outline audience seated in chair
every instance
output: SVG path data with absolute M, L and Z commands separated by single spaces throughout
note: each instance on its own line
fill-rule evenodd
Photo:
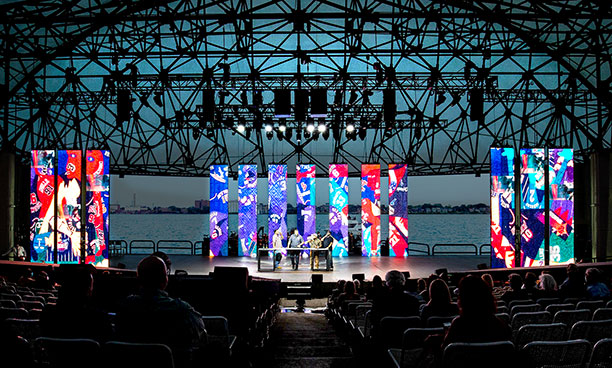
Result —
M 539 278 L 540 282 L 539 289 L 538 298 L 558 298 L 559 294 L 558 287 L 556 281 L 552 275 L 542 273 Z
M 602 282 L 602 278 L 601 271 L 596 268 L 588 268 L 585 273 L 586 289 L 586 295 L 588 299 L 595 300 L 606 300 L 610 298 L 610 291 L 608 287 Z
M 405 280 L 405 276 L 400 271 L 392 270 L 387 273 L 385 277 L 386 283 L 389 291 L 374 301 L 371 313 L 371 318 L 373 334 L 381 319 L 388 316 L 419 316 L 419 302 L 417 298 L 404 290 Z
M 567 277 L 559 287 L 559 291 L 560 297 L 563 300 L 567 298 L 583 298 L 585 295 L 585 289 L 584 278 L 576 265 L 572 263 L 567 265 L 566 269 Z
M 59 292 L 59 297 L 56 305 L 49 305 L 43 310 L 40 323 L 42 335 L 46 337 L 65 338 L 85 338 L 100 341 L 108 341 L 112 336 L 112 326 L 107 314 L 93 305 L 91 300 L 94 284 L 93 275 L 94 267 L 90 265 L 78 265 L 65 271 L 65 279 Z
M 348 300 L 360 300 L 360 295 L 356 293 L 355 287 L 355 283 L 352 281 L 346 281 L 344 285 L 344 293 L 340 294 L 337 300 L 337 304 L 335 304 L 339 307 L 342 307 L 343 303 Z
M 511 290 L 505 292 L 500 298 L 508 304 L 514 300 L 520 300 L 531 299 L 526 290 L 522 289 L 523 285 L 523 281 L 520 275 L 515 273 L 509 274 L 509 282 Z
M 526 272 L 523 282 L 522 290 L 524 290 L 528 296 L 527 299 L 537 300 L 540 296 L 539 295 L 540 290 L 538 289 L 537 284 L 538 278 L 535 273 L 531 272 Z
M 382 279 L 379 275 L 375 275 L 372 280 L 372 283 L 370 288 L 366 294 L 366 300 L 372 302 L 380 297 L 385 293 L 388 292 L 383 284 Z
M 459 311 L 457 305 L 452 302 L 449 288 L 443 280 L 439 279 L 432 282 L 429 287 L 429 302 L 421 309 L 421 319 L 426 322 L 429 317 L 447 317 L 457 315 Z

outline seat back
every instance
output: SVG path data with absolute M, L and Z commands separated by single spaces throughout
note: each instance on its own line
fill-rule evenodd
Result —
M 27 310 L 38 309 L 42 310 L 44 308 L 44 304 L 38 301 L 32 301 L 22 300 L 17 302 L 17 307 L 22 308 Z
M 363 322 L 365 322 L 365 319 L 366 313 L 372 309 L 372 305 L 370 304 L 365 304 L 357 306 L 355 313 L 355 321 L 357 325 L 363 325 Z
M 594 346 L 592 352 L 590 360 L 589 368 L 603 368 L 612 367 L 612 338 L 607 338 L 598 341 Z
M 381 343 L 387 348 L 391 347 L 395 348 L 400 347 L 403 339 L 404 331 L 409 328 L 419 328 L 423 326 L 420 317 L 415 316 L 405 317 L 387 316 L 389 317 L 383 317 L 380 321 L 380 335 L 379 333 Z
M 514 364 L 513 357 L 515 356 L 513 343 L 509 341 L 501 341 L 503 342 L 480 343 L 451 343 L 444 349 L 442 363 L 442 368 L 457 368 L 490 367 L 493 365 L 496 367 L 512 367 Z
M 583 300 L 585 300 L 580 298 L 570 297 L 572 298 L 567 298 L 563 300 L 563 304 L 564 303 L 568 304 L 567 303 L 575 305 L 579 302 Z
M 549 312 L 554 316 L 558 311 L 563 310 L 574 310 L 576 309 L 574 304 L 568 303 L 564 303 L 566 304 L 552 304 L 546 307 L 545 310 Z
M 105 355 L 109 358 L 109 366 L 116 368 L 150 367 L 165 368 L 173 368 L 174 364 L 172 351 L 167 345 L 159 344 L 128 343 L 124 342 L 111 341 L 104 344 Z
M 606 307 L 604 301 L 598 300 L 594 300 L 596 301 L 581 301 L 576 304 L 576 309 L 588 309 L 592 313 L 597 309 Z
M 23 300 L 26 301 L 33 301 L 40 302 L 44 305 L 46 301 L 44 297 L 40 296 L 36 296 L 26 295 L 27 296 L 23 296 Z
M 27 319 L 9 318 L 5 320 L 7 325 L 19 336 L 23 337 L 29 341 L 33 341 L 37 338 L 41 336 L 40 323 L 38 319 Z
M 8 318 L 12 318 L 27 319 L 29 315 L 28 311 L 22 308 L 8 308 L 0 307 L 0 321 L 2 321 Z
M 499 313 L 504 313 L 509 314 L 509 310 L 508 307 L 504 306 L 497 306 L 497 308 L 496 312 Z
M 516 335 L 514 342 L 517 347 L 520 348 L 529 343 L 535 341 L 559 341 L 564 339 L 566 332 L 566 325 L 559 323 L 555 323 L 551 324 L 528 324 L 520 327 Z
M 509 302 L 508 307 L 511 310 L 514 306 L 519 305 L 526 305 L 535 304 L 535 301 L 530 299 L 523 299 L 521 300 L 513 300 Z
M 562 301 L 558 298 L 540 298 L 536 300 L 537 305 L 538 304 L 542 306 L 541 307 L 545 309 L 547 307 L 552 304 L 560 304 L 561 302 Z
M 545 311 L 540 312 L 532 312 L 518 313 L 512 316 L 511 324 L 512 330 L 517 331 L 521 327 L 527 324 L 547 324 L 552 322 L 552 317 L 550 313 Z
M 511 321 L 510 317 L 508 313 L 496 313 L 495 316 L 506 323 L 508 325 L 510 325 Z
M 570 340 L 577 339 L 584 339 L 590 341 L 591 343 L 595 343 L 602 339 L 607 338 L 612 338 L 612 320 L 603 320 L 601 321 L 580 321 L 575 323 L 572 327 L 569 336 Z
M 569 331 L 576 322 L 589 320 L 590 314 L 589 310 L 563 310 L 556 312 L 553 319 L 553 323 L 562 323 L 566 325 Z
M 607 308 L 612 308 L 612 300 L 611 300 L 607 302 L 606 307 Z
M 23 299 L 22 298 L 19 294 L 4 293 L 0 293 L 0 299 L 9 300 L 11 300 L 15 302 L 15 303 Z
M 35 345 L 39 351 L 39 358 L 43 364 L 47 365 L 53 368 L 73 368 L 82 367 L 85 365 L 93 367 L 101 367 L 102 363 L 99 359 L 101 351 L 99 343 L 93 340 L 87 339 L 65 339 L 41 337 L 35 340 Z
M 0 299 L 0 307 L 7 308 L 16 308 L 16 304 L 15 301 L 8 299 Z
M 523 304 L 519 305 L 516 305 L 510 308 L 510 315 L 513 316 L 518 313 L 533 312 L 538 312 L 541 310 L 541 306 L 537 304 Z
M 443 327 L 445 323 L 449 323 L 453 321 L 453 319 L 457 317 L 457 315 L 453 315 L 455 316 L 440 317 L 442 316 L 433 316 L 428 318 L 426 322 L 426 327 L 430 328 L 434 328 Z
M 538 341 L 529 343 L 524 346 L 521 351 L 528 361 L 529 366 L 538 367 L 550 367 L 561 368 L 565 367 L 570 368 L 583 367 L 590 354 L 590 345 L 588 341 L 584 340 L 570 340 L 568 341 Z
M 403 335 L 402 348 L 407 350 L 409 349 L 422 348 L 424 344 L 424 341 L 428 336 L 438 334 L 444 334 L 444 328 L 440 327 L 436 328 L 410 328 L 406 329 Z
M 612 319 L 612 308 L 598 308 L 600 309 L 595 310 L 593 314 L 592 320 L 596 321 L 597 320 L 603 320 Z

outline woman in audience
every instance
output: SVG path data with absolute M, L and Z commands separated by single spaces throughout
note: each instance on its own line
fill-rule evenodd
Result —
M 530 298 L 526 291 L 522 289 L 523 285 L 523 280 L 519 274 L 513 273 L 509 275 L 509 284 L 511 289 L 505 292 L 500 298 L 508 304 L 514 300 L 524 300 Z
M 557 298 L 559 295 L 557 284 L 553 276 L 552 275 L 543 273 L 539 276 L 540 284 L 538 298 Z
M 494 287 L 494 283 L 493 279 L 491 275 L 487 273 L 486 273 L 481 276 L 481 277 L 484 282 L 488 284 L 490 288 L 493 289 Z
M 428 299 L 427 299 L 429 294 L 426 280 L 420 277 L 417 281 L 417 292 L 419 296 L 423 298 L 423 300 L 428 301 Z
M 539 296 L 539 289 L 537 288 L 537 284 L 538 278 L 536 274 L 532 272 L 527 272 L 525 275 L 522 288 L 526 293 L 528 297 L 528 299 L 531 299 L 536 300 Z
M 588 268 L 585 274 L 586 286 L 586 295 L 588 299 L 595 300 L 606 300 L 610 298 L 610 291 L 608 287 L 602 282 L 602 278 L 601 271 L 596 268 Z
M 560 296 L 562 299 L 569 298 L 583 298 L 585 295 L 585 281 L 578 268 L 577 265 L 572 263 L 567 265 L 566 269 L 567 277 L 561 285 L 560 284 L 559 291 Z
M 366 295 L 366 300 L 369 301 L 373 301 L 380 297 L 386 290 L 383 284 L 382 279 L 379 275 L 375 275 L 372 280 L 372 284 Z
M 432 282 L 429 287 L 429 302 L 421 309 L 421 317 L 424 322 L 430 317 L 436 316 L 445 317 L 457 315 L 459 311 L 457 305 L 451 302 L 451 296 L 450 291 L 446 283 L 443 280 L 439 279 Z
M 342 308 L 344 302 L 348 300 L 360 300 L 360 295 L 356 293 L 355 289 L 355 285 L 353 281 L 347 281 L 344 286 L 344 291 L 338 298 L 337 303 L 336 305 L 340 308 Z

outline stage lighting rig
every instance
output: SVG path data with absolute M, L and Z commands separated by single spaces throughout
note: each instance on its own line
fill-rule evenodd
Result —
M 308 133 L 312 133 L 315 132 L 315 126 L 313 121 L 309 121 L 307 125 L 306 130 Z
M 355 90 L 351 90 L 349 100 L 349 105 L 353 105 L 357 101 L 358 97 L 357 91 Z
M 285 118 L 281 118 L 279 121 L 279 126 L 278 130 L 282 133 L 286 133 L 285 132 L 287 129 L 286 120 Z
M 320 119 L 319 122 L 317 129 L 319 133 L 325 133 L 323 132 L 327 131 L 327 127 L 326 127 L 324 119 Z

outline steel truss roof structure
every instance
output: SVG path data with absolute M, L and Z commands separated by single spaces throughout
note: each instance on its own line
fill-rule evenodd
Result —
M 578 156 L 611 147 L 611 84 L 612 14 L 610 1 L 510 1 L 322 0 L 200 0 L 166 1 L 83 0 L 15 1 L 0 7 L 3 13 L 1 42 L 3 99 L 1 145 L 25 155 L 31 149 L 66 148 L 110 148 L 113 174 L 202 176 L 212 163 L 228 163 L 233 173 L 241 163 L 257 163 L 265 176 L 267 163 L 316 163 L 323 177 L 328 163 L 348 162 L 351 176 L 358 176 L 361 162 L 409 163 L 411 175 L 479 173 L 488 171 L 489 146 L 574 147 Z M 308 90 L 322 88 L 328 91 L 327 137 L 305 131 L 308 121 L 274 119 L 273 89 Z M 117 122 L 117 95 L 126 92 L 133 101 L 127 122 Z M 384 119 L 383 89 L 395 90 L 397 111 L 395 119 Z M 204 119 L 203 90 L 215 90 L 216 110 L 213 119 Z M 483 91 L 483 114 L 471 111 L 477 103 L 473 91 Z M 353 123 L 357 129 L 351 138 L 345 134 L 345 125 Z M 267 123 L 275 124 L 270 141 L 263 126 Z M 288 127 L 284 134 L 277 132 L 280 122 Z M 253 102 L 260 91 L 263 100 Z

